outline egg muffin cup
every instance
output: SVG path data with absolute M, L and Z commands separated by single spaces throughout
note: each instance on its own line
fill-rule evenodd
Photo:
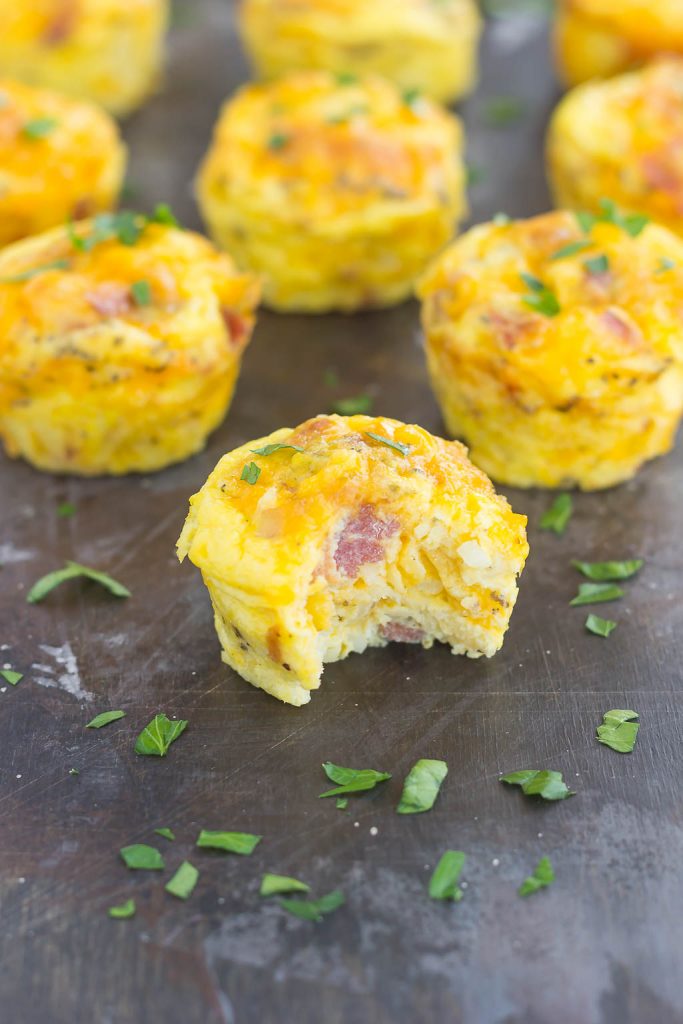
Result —
M 155 470 L 181 460 L 199 450 L 227 412 L 240 366 L 241 354 L 250 337 L 259 288 L 251 276 L 238 273 L 228 256 L 217 252 L 206 239 L 168 224 L 169 214 L 162 207 L 151 221 L 133 213 L 107 214 L 19 242 L 0 251 L 0 436 L 9 455 L 22 457 L 41 470 L 90 476 Z
M 599 212 L 602 198 L 608 196 L 624 210 L 644 213 L 679 233 L 683 233 L 683 56 L 659 59 L 643 69 L 602 82 L 594 82 L 579 86 L 567 94 L 554 113 L 548 133 L 547 150 L 549 179 L 558 206 Z
M 683 296 L 683 244 L 674 234 L 641 218 L 622 216 L 607 203 L 600 218 L 559 211 L 526 221 L 484 224 L 466 233 L 436 261 L 421 283 L 427 358 L 432 384 L 449 432 L 468 443 L 472 460 L 498 482 L 516 486 L 605 488 L 631 478 L 645 461 L 670 450 L 683 408 L 683 345 L 680 325 Z
M 163 46 L 169 11 L 169 0 L 9 0 L 0 5 L 0 74 L 14 77 L 30 84 L 52 88 L 83 99 L 95 101 L 117 116 L 125 115 L 140 105 L 157 83 L 163 56 Z
M 198 199 L 213 238 L 233 255 L 239 265 L 263 277 L 265 303 L 281 311 L 320 312 L 386 306 L 410 296 L 417 276 L 452 235 L 465 208 L 462 133 L 459 121 L 422 97 L 402 97 L 393 86 L 378 77 L 343 83 L 327 72 L 303 72 L 271 84 L 246 86 L 224 106 L 198 177 Z
M 593 78 L 606 78 L 640 65 L 660 54 L 683 54 L 683 10 L 679 0 L 603 0 L 557 0 L 557 12 L 554 27 L 554 47 L 556 64 L 561 77 L 566 84 L 575 85 Z
M 122 183 L 126 161 L 126 151 L 114 121 L 96 105 L 73 99 L 50 90 L 38 89 L 7 79 L 0 79 L 0 137 L 2 141 L 2 161 L 0 165 L 0 246 L 43 231 L 72 219 L 80 219 L 115 206 Z
M 319 685 L 324 664 L 395 640 L 429 647 L 437 640 L 449 645 L 455 654 L 492 656 L 501 646 L 517 596 L 517 578 L 528 554 L 524 516 L 516 515 L 483 474 L 469 462 L 464 447 L 391 419 L 360 416 L 319 416 L 294 429 L 284 428 L 225 455 L 190 503 L 190 511 L 178 543 L 179 559 L 187 557 L 200 569 L 212 601 L 223 660 L 247 681 L 289 704 L 304 705 Z
M 273 79 L 301 69 L 327 70 L 337 74 L 380 74 L 405 90 L 417 90 L 440 102 L 451 102 L 470 92 L 476 80 L 478 43 L 481 30 L 481 20 L 475 0 L 404 0 L 400 3 L 390 0 L 243 0 L 239 9 L 239 23 L 244 44 L 259 77 Z

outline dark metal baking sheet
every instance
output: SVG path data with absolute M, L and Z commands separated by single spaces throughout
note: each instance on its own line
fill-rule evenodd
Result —
M 515 509 L 529 514 L 532 551 L 505 647 L 495 659 L 474 661 L 397 645 L 331 666 L 308 708 L 293 710 L 250 688 L 220 663 L 207 597 L 196 570 L 176 563 L 173 550 L 188 501 L 225 449 L 325 409 L 325 368 L 338 370 L 341 396 L 370 390 L 380 412 L 442 430 L 426 380 L 414 305 L 383 314 L 308 319 L 262 314 L 231 412 L 202 455 L 149 478 L 81 481 L 42 476 L 23 464 L 0 460 L 1 637 L 5 660 L 27 673 L 19 686 L 0 695 L 0 1019 L 17 1024 L 675 1024 L 683 1019 L 681 986 L 683 822 L 681 795 L 681 516 L 683 469 L 680 452 L 647 467 L 633 483 L 603 494 L 577 496 L 575 516 L 564 539 L 538 532 L 546 495 L 508 492 Z M 126 125 L 138 205 L 168 199 L 187 224 L 198 225 L 189 184 L 221 99 L 247 75 L 232 27 L 232 6 L 219 0 L 188 0 L 173 36 L 166 87 Z M 489 175 L 473 194 L 473 216 L 540 212 L 548 203 L 540 157 L 544 124 L 556 97 L 542 21 L 521 17 L 495 23 L 486 33 L 482 90 L 464 107 L 472 160 Z M 615 611 L 620 627 L 608 642 L 584 634 L 582 612 L 566 606 L 577 584 L 568 559 L 636 556 L 647 564 Z M 187 904 L 167 897 L 157 876 L 127 873 L 116 853 L 126 843 L 151 840 L 157 826 L 172 826 L 178 838 L 163 848 L 170 868 L 188 856 L 202 869 L 200 884 Z M 319 893 L 341 886 L 349 903 L 319 927 L 290 918 L 257 896 L 259 875 L 266 869 L 307 878 Z M 37 608 L 23 601 L 30 582 L 68 557 L 106 568 L 132 588 L 133 598 L 119 603 L 97 589 L 63 588 Z M 324 781 L 319 765 L 324 759 L 391 770 L 394 780 L 341 811 L 316 799 Z M 421 756 L 446 758 L 450 774 L 432 813 L 405 819 L 393 812 L 404 772 Z M 560 768 L 578 795 L 560 805 L 537 805 L 497 782 L 498 772 L 531 766 Z M 165 760 L 135 757 L 132 737 L 159 709 L 190 719 L 190 727 Z M 447 846 L 466 851 L 466 895 L 457 907 L 428 901 L 425 888 L 430 869 Z M 643 722 L 636 751 L 626 758 L 598 745 L 593 734 L 604 710 L 634 707 Z M 195 855 L 192 844 L 199 827 L 254 831 L 266 837 L 252 858 Z M 526 98 L 527 115 L 504 131 L 483 125 L 483 97 L 508 91 Z M 549 891 L 521 902 L 515 890 L 543 853 L 551 856 L 558 880 Z M 102 706 L 126 709 L 125 721 L 96 734 L 82 726 Z M 133 893 L 140 907 L 133 921 L 111 922 L 105 909 Z M 59 520 L 54 510 L 64 500 L 77 504 L 76 517 Z

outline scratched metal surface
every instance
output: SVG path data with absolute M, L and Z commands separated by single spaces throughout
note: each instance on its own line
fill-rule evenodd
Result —
M 195 569 L 175 562 L 173 546 L 190 496 L 226 448 L 326 409 L 324 370 L 336 367 L 342 395 L 369 389 L 380 411 L 440 431 L 440 419 L 427 387 L 414 308 L 409 306 L 379 315 L 311 319 L 262 316 L 229 417 L 201 456 L 153 477 L 81 482 L 40 475 L 21 463 L 0 462 L 3 660 L 27 673 L 19 687 L 0 692 L 0 1019 L 17 1024 L 418 1024 L 675 1024 L 683 1019 L 679 961 L 683 947 L 681 755 L 682 584 L 680 529 L 683 471 L 680 452 L 647 468 L 634 483 L 606 494 L 577 497 L 575 517 L 564 539 L 540 533 L 535 524 L 548 499 L 539 494 L 510 493 L 515 508 L 529 514 L 532 551 L 505 648 L 493 661 L 472 661 L 398 645 L 332 666 L 307 709 L 289 709 L 243 683 L 220 663 L 207 598 Z M 191 19 L 174 33 L 166 89 L 127 125 L 138 204 L 168 198 L 189 225 L 197 220 L 188 184 L 221 99 L 247 73 L 233 35 L 230 5 L 200 0 L 184 6 Z M 517 18 L 488 30 L 482 91 L 466 108 L 472 161 L 487 168 L 488 180 L 473 193 L 475 216 L 540 212 L 547 200 L 539 156 L 543 126 L 555 96 L 542 22 Z M 568 559 L 636 556 L 648 563 L 615 612 L 620 628 L 608 642 L 584 634 L 582 612 L 566 607 L 577 583 Z M 163 847 L 170 869 L 189 856 L 202 871 L 199 887 L 186 905 L 165 894 L 158 875 L 126 872 L 116 853 L 126 843 L 153 840 L 153 827 L 171 825 L 179 838 Z M 304 877 L 321 893 L 340 886 L 349 903 L 319 927 L 290 918 L 257 895 L 263 869 Z M 39 607 L 24 604 L 28 584 L 69 557 L 107 569 L 131 587 L 133 598 L 119 602 L 95 588 L 64 587 Z M 325 759 L 391 770 L 395 779 L 341 811 L 316 799 L 324 781 L 318 764 Z M 434 811 L 406 819 L 393 813 L 405 770 L 420 756 L 446 758 L 450 772 Z M 499 772 L 530 766 L 560 768 L 579 795 L 563 804 L 538 806 L 496 782 Z M 465 899 L 457 906 L 431 903 L 424 892 L 429 870 L 446 847 L 467 851 Z M 190 727 L 165 760 L 135 757 L 133 737 L 159 709 L 189 719 Z M 634 755 L 623 757 L 595 743 L 593 730 L 610 707 L 633 707 L 643 716 Z M 258 832 L 266 838 L 250 860 L 192 850 L 199 826 Z M 506 131 L 483 128 L 481 98 L 507 89 L 529 100 L 526 120 Z M 521 902 L 515 889 L 543 853 L 551 856 L 558 877 L 553 889 Z M 84 732 L 84 723 L 102 708 L 124 708 L 128 718 L 100 732 Z M 140 910 L 133 921 L 111 922 L 105 909 L 133 894 Z M 72 520 L 58 520 L 55 507 L 68 499 L 79 509 Z

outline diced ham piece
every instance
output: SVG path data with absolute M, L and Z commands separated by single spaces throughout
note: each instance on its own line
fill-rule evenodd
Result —
M 129 287 L 113 282 L 104 282 L 84 295 L 86 300 L 96 312 L 105 317 L 113 317 L 122 315 L 129 312 L 131 308 L 131 297 Z
M 381 561 L 384 557 L 384 541 L 399 530 L 399 522 L 395 519 L 384 520 L 377 517 L 373 505 L 364 505 L 345 525 L 338 540 L 334 555 L 334 560 L 338 570 L 344 575 L 351 578 L 356 577 L 361 567 L 366 564 Z
M 380 633 L 383 638 L 390 641 L 409 643 L 421 643 L 425 635 L 424 631 L 416 627 L 412 627 L 406 624 L 398 622 L 388 622 L 380 627 Z
M 513 349 L 527 330 L 535 325 L 534 319 L 525 314 L 492 310 L 487 316 L 491 327 L 504 346 L 509 349 Z
M 221 307 L 221 314 L 229 333 L 231 343 L 238 348 L 242 347 L 246 339 L 248 331 L 248 325 L 244 318 L 236 312 L 226 307 Z
M 72 34 L 76 26 L 79 14 L 78 7 L 74 0 L 61 0 L 57 4 L 53 14 L 43 33 L 42 40 L 49 46 L 54 46 L 64 43 Z
M 623 319 L 614 312 L 610 310 L 606 310 L 600 316 L 600 320 L 604 327 L 605 327 L 627 344 L 636 345 L 639 339 L 639 333 L 636 327 Z

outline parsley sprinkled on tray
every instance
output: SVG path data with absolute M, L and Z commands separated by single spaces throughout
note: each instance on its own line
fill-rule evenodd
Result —
M 585 623 L 586 630 L 592 634 L 606 638 L 617 628 L 618 622 L 603 618 L 594 614 L 589 614 Z
M 126 587 L 105 573 L 68 560 L 64 568 L 50 573 L 38 580 L 30 589 L 26 599 L 28 603 L 34 604 L 40 602 L 56 587 L 67 581 L 78 578 L 84 578 L 98 583 L 115 596 L 123 598 L 131 597 L 131 593 Z
M 370 769 L 351 769 L 335 765 L 330 762 L 325 762 L 322 766 L 325 773 L 331 781 L 338 783 L 336 787 L 320 794 L 320 798 L 367 791 L 375 788 L 378 783 L 392 778 L 389 772 L 381 772 Z
M 550 507 L 542 516 L 539 525 L 542 530 L 549 530 L 559 535 L 563 534 L 568 524 L 573 512 L 573 501 L 571 495 L 567 493 L 562 493 L 557 496 Z
M 396 810 L 400 814 L 421 813 L 432 809 L 448 771 L 447 763 L 443 760 L 427 759 L 420 759 L 413 766 L 405 780 L 402 795 Z
M 299 880 L 291 877 L 278 875 L 269 873 L 265 873 L 262 878 L 260 889 L 260 895 L 265 897 L 276 894 L 296 891 L 301 892 L 310 892 L 310 886 Z
M 196 846 L 204 848 L 214 849 L 246 856 L 251 855 L 263 836 L 246 833 L 223 831 L 214 831 L 202 829 L 196 841 Z
M 164 859 L 159 851 L 155 848 L 146 844 L 132 844 L 121 849 L 120 854 L 124 862 L 129 869 L 140 870 L 162 870 L 165 866 Z
M 579 606 L 612 601 L 617 600 L 623 597 L 624 591 L 614 583 L 602 582 L 580 583 L 578 595 L 569 602 L 571 606 Z
M 549 801 L 562 800 L 574 795 L 574 792 L 569 790 L 562 777 L 562 773 L 554 770 L 525 769 L 509 773 L 500 777 L 500 781 L 507 784 L 520 786 L 524 794 L 528 796 L 537 796 Z
M 597 737 L 599 742 L 620 753 L 631 753 L 634 748 L 639 728 L 638 713 L 631 710 L 614 709 L 605 713 L 603 717 L 603 724 L 597 728 Z
M 467 856 L 461 851 L 447 850 L 440 859 L 431 877 L 428 890 L 431 898 L 437 900 L 450 900 L 457 902 L 463 898 L 463 891 L 457 884 Z
M 291 914 L 304 920 L 316 922 L 322 921 L 324 916 L 331 913 L 345 903 L 345 898 L 341 890 L 336 890 L 316 900 L 279 899 L 280 906 Z
M 139 735 L 136 741 L 135 750 L 136 754 L 162 757 L 166 755 L 171 745 L 185 730 L 188 724 L 188 720 L 170 720 L 164 713 L 157 714 Z
M 113 710 L 111 711 L 103 712 L 94 717 L 91 721 L 87 723 L 86 728 L 90 728 L 99 729 L 115 721 L 122 719 L 126 714 L 126 712 L 119 710 Z
M 571 565 L 592 581 L 612 581 L 629 579 L 641 569 L 644 563 L 642 559 L 632 559 L 623 561 L 587 562 L 573 559 Z
M 197 883 L 199 876 L 199 872 L 189 861 L 184 861 L 164 887 L 168 893 L 180 899 L 185 900 L 191 895 Z
M 534 869 L 532 875 L 526 878 L 519 888 L 517 893 L 521 896 L 526 896 L 549 886 L 555 879 L 554 871 L 551 863 L 549 857 L 542 857 Z

